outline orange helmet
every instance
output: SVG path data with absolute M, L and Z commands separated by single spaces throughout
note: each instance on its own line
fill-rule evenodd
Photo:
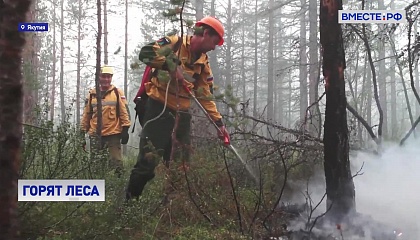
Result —
M 196 23 L 195 26 L 199 27 L 200 26 L 204 24 L 208 25 L 216 31 L 220 37 L 221 40 L 219 41 L 218 45 L 221 46 L 224 42 L 224 38 L 223 40 L 224 34 L 224 28 L 221 22 L 217 19 L 213 17 L 209 16 L 208 16 L 206 17 L 205 17 Z

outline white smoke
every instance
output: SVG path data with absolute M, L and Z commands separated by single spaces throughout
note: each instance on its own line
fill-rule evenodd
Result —
M 356 210 L 360 214 L 360 218 L 352 219 L 354 224 L 361 227 L 366 235 L 363 236 L 347 231 L 344 225 L 343 230 L 344 239 L 359 240 L 359 239 L 368 240 L 374 239 L 369 235 L 374 235 L 378 240 L 378 233 L 388 235 L 395 231 L 402 232 L 402 236 L 396 239 L 411 240 L 420 240 L 420 140 L 411 140 L 401 147 L 396 143 L 383 143 L 381 154 L 376 154 L 364 152 L 352 152 L 350 158 L 353 176 L 359 171 L 361 172 L 354 179 L 356 198 Z M 322 170 L 316 176 L 311 179 L 308 186 L 304 187 L 307 183 L 300 182 L 296 184 L 304 191 L 308 189 L 315 206 L 320 201 L 325 191 L 325 179 Z M 289 230 L 295 230 L 304 229 L 301 220 L 289 225 Z M 314 213 L 313 218 L 325 212 L 325 199 Z M 333 226 L 324 226 L 322 231 L 332 233 L 337 236 L 337 229 Z M 302 194 L 296 194 L 293 199 L 293 202 L 303 203 L 304 201 Z M 315 233 L 316 229 L 312 231 Z
M 395 143 L 384 143 L 382 154 L 378 155 L 358 152 L 356 156 L 351 158 L 352 168 L 352 172 L 354 175 L 364 162 L 362 171 L 363 175 L 354 178 L 356 194 L 356 208 L 359 213 L 370 215 L 374 219 L 385 223 L 400 229 L 412 239 L 420 239 L 419 231 L 420 228 L 420 140 L 412 140 L 401 147 Z

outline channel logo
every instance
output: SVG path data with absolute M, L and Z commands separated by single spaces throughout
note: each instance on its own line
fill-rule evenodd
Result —
M 19 23 L 18 26 L 18 31 L 23 32 L 39 32 L 48 31 L 48 23 Z
M 338 10 L 338 23 L 383 23 L 383 24 L 390 23 L 405 23 L 407 22 L 406 18 L 406 14 L 405 10 Z
M 57 202 L 66 201 L 105 201 L 105 180 L 24 180 L 18 179 L 18 201 L 59 201 Z

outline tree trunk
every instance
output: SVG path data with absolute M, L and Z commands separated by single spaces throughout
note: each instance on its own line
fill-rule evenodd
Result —
M 17 31 L 18 23 L 27 22 L 26 13 L 28 12 L 31 2 L 30 0 L 0 1 L 0 73 L 0 113 L 0 198 L 0 240 L 12 240 L 19 239 L 18 213 L 17 204 L 17 197 L 18 193 L 17 184 L 19 174 L 22 132 L 23 97 L 22 74 L 21 70 L 22 66 L 22 53 L 25 43 L 25 33 Z
M 101 66 L 101 37 L 102 33 L 101 14 L 101 1 L 97 0 L 97 30 L 98 30 L 96 42 L 96 64 L 95 83 L 97 102 L 97 126 L 96 133 L 98 138 L 99 148 L 100 150 L 102 147 L 102 138 L 101 134 L 102 126 L 102 100 L 100 88 L 99 83 L 99 78 Z
M 61 7 L 60 32 L 60 101 L 61 119 L 61 123 L 64 123 L 66 120 L 65 98 L 64 87 L 64 33 L 65 29 L 64 24 L 64 0 L 61 0 Z
M 397 102 L 396 83 L 396 79 L 394 67 L 395 65 L 395 60 L 391 58 L 391 62 L 390 64 L 391 68 L 393 68 L 390 72 L 389 70 L 390 76 L 390 83 L 391 107 L 391 125 L 390 123 L 391 131 L 391 137 L 393 140 L 397 138 L 397 130 L 398 126 L 397 115 Z
M 370 66 L 371 72 L 371 77 L 373 85 L 374 94 L 374 98 L 378 109 L 379 114 L 378 135 L 379 142 L 383 141 L 382 140 L 383 132 L 383 125 L 384 117 L 383 110 L 378 92 L 378 88 L 376 71 L 375 68 L 372 57 L 372 53 L 368 40 L 366 32 L 366 28 L 365 24 L 362 24 L 363 37 L 362 38 L 363 41 L 367 52 L 368 60 Z
M 409 95 L 408 94 L 407 87 L 405 82 L 403 70 L 402 65 L 397 57 L 395 58 L 397 69 L 398 67 L 398 72 L 400 77 L 403 89 L 405 99 L 408 113 L 409 115 L 411 126 L 415 125 L 414 124 L 414 120 L 411 108 Z M 398 56 L 398 54 L 395 47 L 395 43 L 392 38 L 390 42 L 390 43 L 392 50 L 392 51 L 395 56 Z
M 81 72 L 81 68 L 80 70 L 81 64 L 81 32 L 82 24 L 81 26 L 82 10 L 82 5 L 81 0 L 78 0 L 78 15 L 77 19 L 78 23 L 78 30 L 77 37 L 78 35 L 77 46 L 77 61 L 76 90 L 76 117 L 77 125 L 80 125 L 80 112 L 81 108 L 80 103 L 80 92 Z
M 309 61 L 310 65 L 309 66 L 309 101 L 310 105 L 314 104 L 318 99 L 318 79 L 319 75 L 318 68 L 319 64 L 317 36 L 318 32 L 317 17 L 317 0 L 309 0 Z M 321 119 L 317 112 L 318 105 L 317 103 L 308 111 L 310 112 L 311 122 L 309 130 L 312 136 L 319 136 L 321 132 L 321 129 L 318 129 Z
M 366 100 L 367 100 L 366 93 L 366 77 L 367 73 L 366 58 L 364 58 L 362 83 L 361 92 L 359 95 L 360 95 L 360 104 L 358 110 L 358 112 L 359 110 L 363 119 L 366 115 L 364 114 L 367 107 L 364 105 Z M 364 146 L 364 136 L 363 132 L 362 123 L 359 121 L 358 120 L 357 126 L 358 140 L 361 148 L 362 147 Z M 369 123 L 368 126 L 370 127 Z
M 377 134 L 379 144 L 381 143 L 382 139 L 383 132 L 382 129 L 384 119 L 383 110 L 380 101 L 378 91 L 377 77 L 375 68 L 372 57 L 372 51 L 368 40 L 366 28 L 370 31 L 370 23 L 367 28 L 366 24 L 362 24 L 362 34 L 359 34 L 356 29 L 356 32 L 362 40 L 366 49 L 368 62 L 371 71 L 370 72 L 368 78 L 368 80 L 372 82 L 373 83 L 373 87 L 374 99 L 378 109 L 379 114 L 378 135 Z M 371 126 L 371 111 L 368 111 L 368 122 Z M 366 2 L 362 1 L 362 9 L 364 10 L 365 8 L 364 3 Z M 372 96 L 368 96 L 368 101 L 371 101 Z M 372 6 L 372 2 L 370 2 L 370 9 Z M 368 102 L 368 107 L 372 106 Z M 371 95 L 371 91 L 367 92 Z M 370 85 L 372 83 L 368 83 L 370 87 Z M 371 73 L 371 77 L 370 79 L 370 75 Z M 353 25 L 352 28 L 354 29 Z
M 280 40 L 278 38 L 278 34 L 280 29 L 277 23 L 277 21 L 274 21 L 273 28 L 275 30 L 273 34 L 273 87 L 273 118 L 274 122 L 278 123 L 279 122 L 278 113 L 278 101 L 279 93 L 277 88 L 279 79 L 279 73 L 278 68 L 280 65 L 279 60 L 278 48 L 279 50 L 279 44 Z
M 51 91 L 50 102 L 51 100 L 50 107 L 50 121 L 54 121 L 55 111 L 55 103 L 56 83 L 56 64 L 57 60 L 56 45 L 56 24 L 57 26 L 56 17 L 56 1 L 54 0 L 53 3 L 53 44 L 52 48 L 53 48 L 52 70 L 52 82 Z
M 366 73 L 366 84 L 365 93 L 367 94 L 366 111 L 366 120 L 370 127 L 371 125 L 372 127 L 372 101 L 373 97 L 372 84 L 372 73 L 369 68 Z M 367 66 L 368 64 L 368 54 L 366 54 L 365 63 Z
M 245 26 L 243 23 L 241 26 L 241 68 L 240 73 L 241 71 L 242 88 L 242 101 L 247 101 L 246 86 L 247 80 L 246 76 L 245 63 Z M 244 0 L 241 0 L 240 3 L 241 15 L 244 16 L 245 16 L 245 5 Z
M 390 61 L 391 61 L 390 66 L 390 77 L 391 83 L 390 81 L 391 87 L 391 136 L 393 140 L 398 138 L 397 133 L 398 135 L 397 126 L 398 128 L 397 111 L 397 102 L 396 81 L 396 77 L 395 70 L 396 62 L 395 58 L 391 58 Z M 394 0 L 391 0 L 390 5 L 391 10 L 395 10 L 395 5 Z M 390 38 L 390 42 L 394 42 L 394 35 L 392 32 Z M 391 49 L 390 53 L 393 54 L 393 52 Z
M 377 137 L 373 131 L 371 126 L 370 125 L 363 117 L 363 116 L 358 113 L 360 107 L 360 112 L 363 113 L 362 109 L 363 97 L 362 98 L 361 104 L 358 104 L 357 98 L 358 98 L 357 88 L 358 84 L 356 78 L 355 82 L 355 86 L 354 91 L 350 81 L 348 81 L 349 86 L 354 102 L 355 108 L 353 108 L 347 101 L 347 110 L 349 110 L 358 121 L 359 126 L 360 124 L 364 126 L 371 138 L 379 145 L 380 143 Z M 365 88 L 364 83 L 365 83 L 366 73 L 366 64 L 364 70 L 363 83 L 362 90 Z M 356 59 L 355 74 L 358 72 L 358 56 Z M 348 71 L 351 73 L 348 75 L 352 76 L 351 71 Z M 362 142 L 361 140 L 360 143 Z
M 270 121 L 275 121 L 273 113 L 274 109 L 273 103 L 274 87 L 274 55 L 273 57 L 274 52 L 273 48 L 274 36 L 275 31 L 274 30 L 274 12 L 273 8 L 274 4 L 274 0 L 270 0 L 269 3 L 269 7 L 268 38 L 268 51 L 267 55 L 268 59 L 267 58 L 268 64 L 267 62 L 268 67 L 267 80 L 268 78 L 267 89 L 267 120 Z
M 299 49 L 299 64 L 300 62 L 299 71 L 299 77 L 300 87 L 299 85 L 300 93 L 300 123 L 305 125 L 307 125 L 306 120 L 306 111 L 308 107 L 308 100 L 307 77 L 307 67 L 306 44 L 306 18 L 305 20 L 306 13 L 305 8 L 306 10 L 306 0 L 301 0 L 300 26 Z
M 35 82 L 34 83 L 34 87 L 32 92 L 33 96 L 34 106 L 42 104 L 41 103 L 39 97 L 40 84 L 43 84 L 39 81 L 41 81 L 40 76 L 40 70 L 41 66 L 40 65 L 40 61 L 39 52 L 41 52 L 40 47 L 41 49 L 41 38 L 39 37 L 35 34 L 33 37 L 34 45 L 32 56 L 33 61 L 32 70 L 34 77 Z M 39 0 L 32 0 L 34 1 L 35 21 L 37 21 L 37 16 L 36 12 L 40 11 L 38 7 Z
M 382 108 L 383 114 L 382 130 L 383 136 L 386 140 L 389 137 L 388 128 L 387 95 L 387 87 L 386 76 L 387 76 L 385 68 L 385 39 L 380 39 L 378 42 L 378 80 L 379 90 L 380 104 Z M 382 0 L 378 0 L 378 9 L 385 9 L 384 1 Z M 378 24 L 379 32 L 384 32 L 383 27 L 384 29 L 383 24 Z
M 258 100 L 257 102 L 258 94 L 258 17 L 256 17 L 254 27 L 254 59 L 253 80 L 253 117 L 258 117 L 258 110 L 257 112 L 258 104 Z M 255 0 L 255 16 L 258 16 L 258 0 Z
M 321 1 L 320 8 L 320 35 L 323 52 L 323 73 L 325 80 L 326 102 L 326 107 L 324 129 L 324 166 L 326 181 L 327 205 L 327 209 L 330 209 L 327 214 L 334 223 L 341 223 L 344 217 L 355 210 L 355 194 L 354 185 L 350 169 L 349 152 L 349 140 L 347 124 L 345 84 L 344 79 L 345 59 L 341 26 L 338 22 L 338 10 L 342 10 L 342 4 L 341 0 L 332 0 L 330 1 Z
M 126 97 L 127 99 L 128 97 L 128 52 L 128 0 L 125 0 L 125 28 L 124 47 L 124 93 Z M 125 144 L 123 145 L 122 146 L 122 150 L 123 154 L 126 154 L 127 152 L 127 145 Z
M 217 58 L 217 54 L 218 50 L 216 47 L 216 49 L 210 52 L 209 54 L 210 60 L 210 64 L 211 64 L 214 77 L 220 81 L 221 79 L 220 69 L 219 68 Z M 212 0 L 211 3 L 210 15 L 213 16 L 217 15 L 216 14 L 215 5 L 215 0 Z
M 196 7 L 195 5 L 196 12 L 195 16 L 197 21 L 201 20 L 204 16 L 203 10 L 204 8 L 204 1 L 202 0 L 196 0 L 195 3 Z
M 292 118 L 291 116 L 293 111 L 292 106 L 292 95 L 293 91 L 292 84 L 292 80 L 290 76 L 288 76 L 288 84 L 289 82 L 288 89 L 288 102 L 288 118 L 287 116 L 288 127 L 291 128 L 293 123 L 292 122 Z
M 276 87 L 275 88 L 275 92 L 277 95 L 275 110 L 275 118 L 277 123 L 281 125 L 285 124 L 285 116 L 284 111 L 285 113 L 284 100 L 284 81 L 286 74 L 285 68 L 286 68 L 287 61 L 284 57 L 283 54 L 286 49 L 284 47 L 285 43 L 284 34 L 284 26 L 281 18 L 277 20 L 276 28 L 277 30 L 275 43 L 276 41 L 275 51 L 276 55 L 276 59 L 279 59 L 276 65 L 278 70 L 275 70 L 275 77 L 276 75 L 275 83 Z M 280 7 L 278 10 L 278 16 L 282 16 L 282 10 Z
M 416 64 L 418 65 L 414 58 L 413 59 L 412 44 L 412 35 L 416 35 L 414 36 L 417 37 L 417 33 L 412 34 L 413 30 L 413 26 L 418 22 L 414 20 L 416 19 L 408 19 L 408 34 L 407 32 L 408 38 L 407 51 L 408 59 L 407 57 L 408 63 L 410 80 L 410 84 L 413 92 L 416 99 L 417 100 L 416 105 L 420 105 L 420 97 L 417 91 L 414 80 L 414 68 Z M 407 9 L 407 11 L 412 11 L 412 9 Z M 416 38 L 415 37 L 414 42 L 415 43 L 416 42 Z
M 25 123 L 35 124 L 36 116 L 36 112 L 35 108 L 37 103 L 35 93 L 38 87 L 36 75 L 37 69 L 37 64 L 36 37 L 37 39 L 36 33 L 32 32 L 28 32 L 26 35 L 26 44 L 24 48 L 22 53 L 23 61 L 23 87 L 24 91 L 23 108 L 23 118 Z M 26 17 L 28 22 L 37 22 L 36 17 L 36 9 L 35 11 L 36 3 L 32 2 L 29 10 Z
M 354 75 L 352 71 L 347 71 L 349 72 L 349 76 L 355 76 L 353 77 L 349 77 L 347 80 L 350 91 L 352 96 L 354 107 L 353 111 L 357 113 L 359 117 L 354 117 L 360 121 L 357 121 L 357 126 L 361 126 L 360 125 L 361 121 L 360 120 L 364 121 L 366 124 L 366 121 L 362 118 L 364 117 L 357 112 L 363 113 L 362 108 L 362 101 L 359 102 L 359 98 L 358 87 L 359 86 L 357 74 L 358 74 L 359 60 L 359 55 L 356 55 L 356 60 L 354 68 Z M 356 137 L 358 137 L 358 128 L 356 127 L 355 132 L 356 130 Z M 351 79 L 354 79 L 354 88 L 352 83 Z M 347 101 L 347 106 L 351 105 Z M 371 130 L 370 126 L 368 125 L 369 129 Z M 353 115 L 355 114 L 352 111 Z M 356 46 L 357 48 L 360 46 Z
M 104 64 L 107 65 L 108 65 L 108 42 L 107 35 L 108 37 L 107 22 L 107 0 L 103 0 L 103 4 L 104 10 L 103 8 L 104 16 L 104 33 L 103 31 L 104 37 Z
M 225 41 L 226 53 L 226 62 L 224 71 L 225 79 L 225 86 L 224 84 L 225 89 L 232 85 L 232 55 L 231 48 L 232 50 L 232 32 L 233 34 L 232 27 L 232 5 L 231 0 L 228 0 L 227 13 L 226 35 Z M 230 110 L 227 106 L 224 112 L 225 114 L 229 114 Z
M 414 70 L 415 84 L 416 89 L 420 89 L 419 71 L 419 69 L 417 66 Z M 415 104 L 416 117 L 420 115 L 420 104 Z M 418 31 L 418 21 L 416 21 L 416 23 L 414 25 L 414 32 L 417 33 Z M 393 7 L 394 5 L 394 1 L 392 0 L 391 3 Z
M 219 51 L 217 47 L 216 49 L 210 52 L 209 53 L 209 60 L 213 75 L 214 79 L 214 84 L 220 86 L 222 85 L 222 76 L 218 62 L 217 57 Z M 216 14 L 215 9 L 215 0 L 212 0 L 211 3 L 210 15 L 213 16 L 217 15 Z M 218 109 L 221 109 L 221 106 L 217 103 L 216 102 Z

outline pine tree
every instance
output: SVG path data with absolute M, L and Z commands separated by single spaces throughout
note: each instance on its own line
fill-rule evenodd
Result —
M 9 240 L 18 239 L 17 206 L 17 184 L 20 159 L 22 132 L 23 92 L 22 79 L 22 51 L 25 44 L 25 34 L 17 31 L 18 23 L 26 22 L 26 13 L 28 12 L 31 2 L 30 0 L 11 0 L 9 1 L 0 1 L 0 72 L 2 73 L 0 77 L 0 178 L 0 239 Z

